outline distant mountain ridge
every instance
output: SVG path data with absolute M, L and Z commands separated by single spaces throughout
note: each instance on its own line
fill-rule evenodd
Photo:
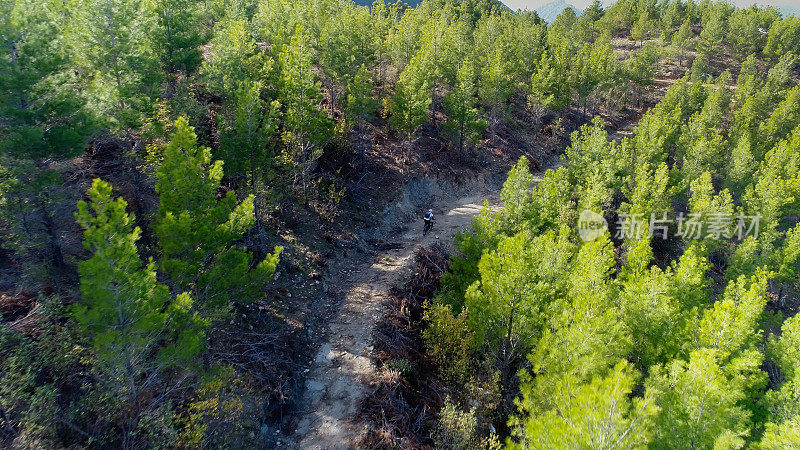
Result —
M 567 8 L 572 8 L 577 14 L 581 14 L 581 10 L 568 3 L 564 0 L 556 0 L 541 6 L 535 9 L 536 13 L 547 23 L 552 23 L 563 10 Z
M 800 16 L 800 8 L 792 6 L 779 6 L 775 8 L 785 17 L 787 17 L 791 15 Z

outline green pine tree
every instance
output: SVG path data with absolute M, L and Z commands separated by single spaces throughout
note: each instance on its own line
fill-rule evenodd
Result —
M 91 258 L 79 264 L 82 300 L 71 309 L 79 328 L 91 341 L 98 374 L 98 385 L 107 390 L 110 401 L 104 405 L 113 408 L 103 412 L 118 415 L 122 431 L 121 442 L 123 448 L 138 448 L 145 443 L 139 423 L 145 413 L 163 405 L 170 390 L 179 387 L 187 377 L 180 375 L 197 366 L 197 356 L 205 347 L 204 323 L 193 310 L 193 300 L 187 292 L 172 298 L 167 287 L 157 282 L 154 262 L 142 263 L 136 245 L 142 230 L 133 226 L 134 218 L 126 213 L 126 202 L 120 198 L 113 200 L 111 185 L 96 178 L 88 192 L 90 202 L 80 201 L 75 217 L 84 230 L 84 247 L 93 253 Z
M 274 175 L 275 138 L 280 116 L 280 105 L 276 100 L 268 105 L 261 97 L 264 90 L 262 82 L 244 82 L 236 93 L 230 111 L 224 121 L 221 133 L 219 154 L 226 163 L 229 178 L 246 180 L 248 192 L 254 196 L 254 211 L 257 219 L 265 207 L 266 181 Z
M 444 97 L 444 109 L 449 118 L 446 125 L 455 138 L 460 154 L 463 154 L 466 142 L 477 143 L 481 137 L 481 133 L 487 128 L 488 124 L 485 119 L 479 118 L 479 112 L 476 106 L 477 100 L 476 75 L 473 62 L 468 59 L 463 62 L 456 75 L 456 84 L 451 92 Z
M 198 303 L 198 309 L 211 318 L 223 317 L 234 302 L 246 303 L 263 295 L 263 287 L 272 275 L 282 248 L 278 247 L 262 261 L 253 266 L 253 254 L 235 245 L 253 225 L 255 221 L 252 194 L 239 204 L 234 192 L 229 190 L 223 198 L 216 198 L 223 175 L 222 161 L 211 161 L 210 149 L 197 146 L 197 138 L 185 118 L 179 118 L 175 124 L 175 130 L 164 150 L 164 161 L 157 171 L 156 191 L 160 200 L 155 230 L 162 253 L 161 267 L 178 289 L 191 291 Z
M 332 122 L 320 108 L 322 99 L 321 86 L 314 71 L 312 51 L 308 37 L 302 27 L 298 26 L 289 44 L 284 46 L 278 58 L 281 70 L 279 95 L 283 103 L 284 110 L 283 139 L 286 146 L 284 157 L 292 168 L 294 185 L 299 188 L 303 197 L 307 202 L 311 186 L 311 176 L 322 153 L 324 144 L 330 139 L 332 131 Z

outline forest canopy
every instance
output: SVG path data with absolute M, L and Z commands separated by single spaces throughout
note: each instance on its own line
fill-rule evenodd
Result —
M 290 416 L 303 390 L 301 356 L 319 323 L 300 315 L 319 305 L 286 289 L 299 278 L 315 287 L 329 257 L 365 250 L 354 229 L 368 228 L 387 182 L 450 173 L 507 172 L 499 211 L 486 207 L 455 240 L 455 249 L 418 317 L 403 317 L 418 359 L 386 362 L 404 387 L 428 399 L 392 399 L 421 415 L 413 422 L 384 416 L 362 445 L 452 448 L 800 448 L 800 328 L 798 290 L 800 263 L 800 17 L 783 17 L 772 7 L 739 8 L 711 0 L 620 0 L 607 7 L 597 1 L 579 14 L 568 7 L 549 25 L 533 12 L 513 12 L 496 0 L 424 0 L 417 7 L 379 0 L 366 7 L 349 0 L 0 0 L 0 446 L 16 448 L 266 447 L 275 444 L 276 431 L 293 432 Z

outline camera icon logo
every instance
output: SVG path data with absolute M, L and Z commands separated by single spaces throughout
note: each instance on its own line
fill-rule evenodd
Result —
M 578 221 L 578 231 L 579 235 L 583 241 L 588 242 L 595 240 L 608 231 L 608 224 L 606 220 L 602 215 L 588 209 L 581 212 Z

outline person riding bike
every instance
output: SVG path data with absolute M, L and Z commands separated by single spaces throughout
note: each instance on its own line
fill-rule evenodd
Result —
M 424 226 L 423 235 L 425 235 L 429 232 L 432 227 L 434 219 L 434 217 L 432 209 L 429 209 L 427 213 L 425 215 L 423 219 L 424 219 Z

